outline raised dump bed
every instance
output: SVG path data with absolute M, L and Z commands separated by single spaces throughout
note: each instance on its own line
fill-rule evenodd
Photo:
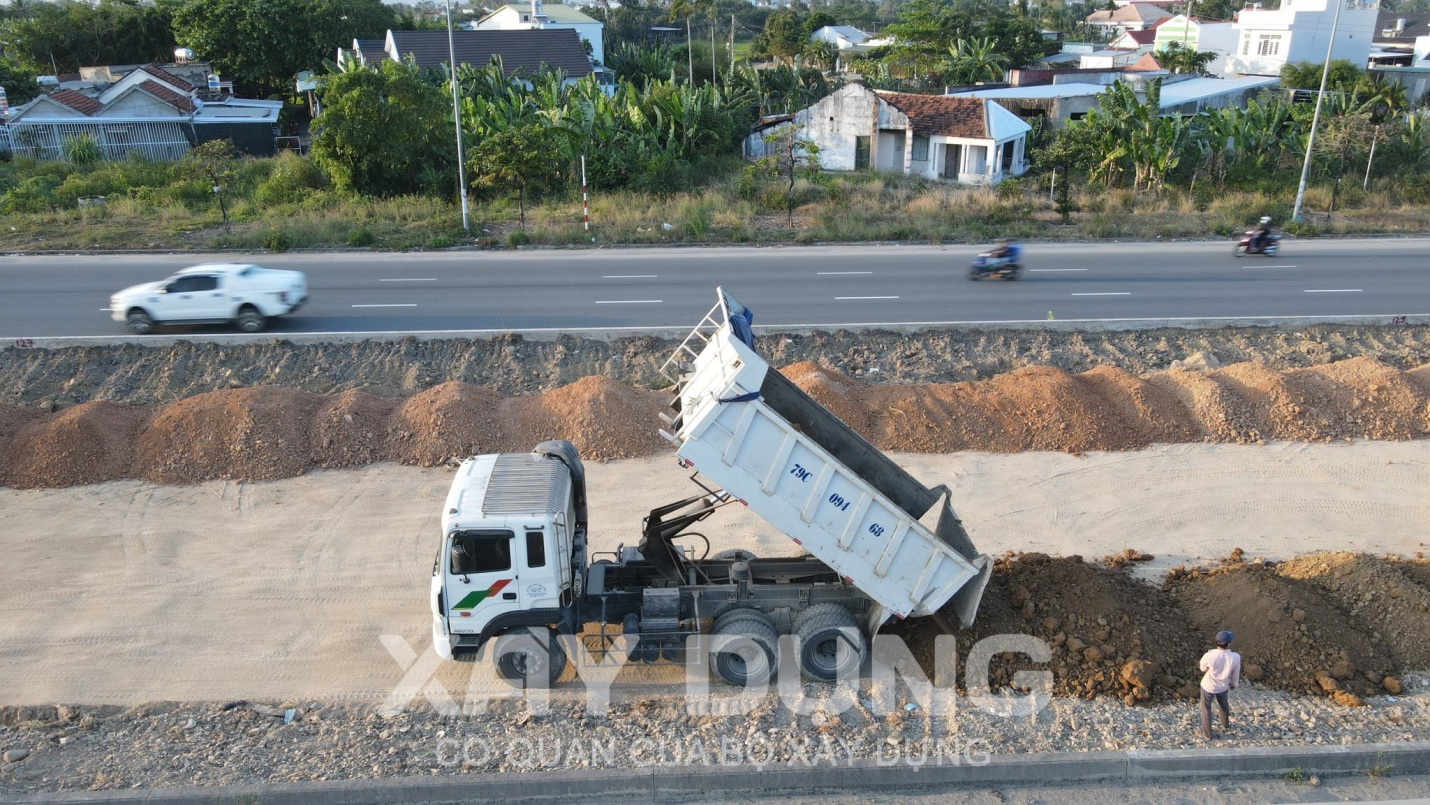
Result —
M 948 501 L 947 487 L 927 488 L 775 370 L 754 350 L 750 311 L 719 288 L 717 304 L 661 369 L 676 384 L 678 395 L 662 435 L 677 445 L 678 459 L 738 499 L 878 603 L 870 620 L 873 630 L 888 616 L 899 618 L 932 614 L 952 599 L 962 625 L 971 625 L 991 570 L 991 562 L 975 549 Z

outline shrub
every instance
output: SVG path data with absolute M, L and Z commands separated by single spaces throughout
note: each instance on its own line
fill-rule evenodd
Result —
M 275 229 L 268 232 L 263 239 L 263 244 L 266 249 L 273 252 L 285 252 L 292 248 L 292 238 L 287 232 Z
M 450 236 L 440 234 L 432 237 L 427 240 L 425 247 L 430 250 L 447 249 L 456 245 L 456 240 Z
M 260 181 L 255 191 L 255 200 L 264 205 L 271 205 L 302 202 L 313 191 L 322 189 L 326 183 L 326 178 L 316 164 L 309 159 L 290 152 L 286 152 L 272 161 L 272 168 L 268 176 Z
M 103 150 L 93 136 L 86 134 L 78 134 L 65 139 L 62 144 L 62 152 L 66 162 L 76 165 L 87 165 L 102 161 L 104 157 Z
M 359 228 L 351 231 L 346 239 L 349 246 L 356 247 L 370 247 L 376 242 L 376 238 L 372 232 L 365 228 Z
M 50 210 L 53 206 L 53 193 L 63 182 L 55 176 L 42 175 L 25 179 L 0 198 L 0 212 L 9 213 L 42 212 Z
M 1409 175 L 1399 183 L 1400 192 L 1406 202 L 1417 205 L 1430 205 L 1430 174 Z
M 525 231 L 519 229 L 508 233 L 506 237 L 506 243 L 509 248 L 516 248 L 530 242 L 529 237 Z

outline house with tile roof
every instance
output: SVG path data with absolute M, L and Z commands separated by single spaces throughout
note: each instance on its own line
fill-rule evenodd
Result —
M 571 6 L 557 3 L 545 3 L 541 0 L 530 0 L 526 2 L 504 5 L 476 21 L 474 30 L 545 30 L 568 29 L 576 31 L 581 40 L 589 46 L 592 60 L 597 64 L 604 64 L 604 24 Z
M 1172 16 L 1169 12 L 1155 4 L 1147 2 L 1130 2 L 1115 9 L 1094 11 L 1085 18 L 1085 23 L 1089 29 L 1101 32 L 1110 39 L 1128 31 L 1138 31 L 1154 28 L 1157 23 Z
M 853 82 L 786 120 L 753 133 L 746 143 L 746 156 L 760 157 L 777 151 L 781 137 L 796 136 L 818 145 L 818 161 L 822 170 L 845 171 L 869 169 L 974 185 L 991 185 L 1028 171 L 1026 138 L 1031 126 L 997 104 L 986 100 L 878 91 Z
M 63 160 L 65 141 L 77 136 L 88 136 L 98 144 L 106 159 L 123 159 L 134 153 L 155 161 L 177 160 L 198 144 L 219 139 L 230 139 L 241 153 L 264 157 L 276 153 L 275 137 L 282 101 L 241 99 L 211 94 L 175 73 L 153 64 L 131 67 L 108 67 L 71 80 L 15 109 L 4 120 L 4 136 L 15 153 L 41 160 Z
M 571 29 L 534 29 L 530 30 L 495 30 L 457 31 L 453 33 L 453 44 L 457 63 L 482 67 L 489 65 L 494 57 L 499 58 L 507 75 L 533 76 L 544 66 L 564 72 L 568 82 L 580 81 L 594 72 L 592 62 L 578 33 Z M 447 32 L 434 30 L 412 31 L 389 30 L 385 42 L 386 57 L 396 61 L 411 59 L 421 68 L 444 66 L 450 59 Z

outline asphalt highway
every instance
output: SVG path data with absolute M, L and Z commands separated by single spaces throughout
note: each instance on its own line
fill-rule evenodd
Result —
M 82 337 L 143 341 L 109 318 L 108 297 L 120 287 L 164 278 L 178 268 L 205 262 L 246 262 L 307 272 L 311 302 L 296 315 L 272 322 L 268 334 L 404 334 L 689 329 L 714 303 L 717 284 L 755 311 L 756 325 L 824 328 L 1060 321 L 1103 323 L 1197 319 L 1216 320 L 1336 319 L 1430 315 L 1430 238 L 1385 238 L 1361 240 L 1285 240 L 1277 257 L 1233 257 L 1231 241 L 1148 243 L 1026 243 L 1023 280 L 969 282 L 964 272 L 980 247 L 879 245 L 487 251 L 419 253 L 326 252 L 293 254 L 0 256 L 0 345 L 24 339 Z M 192 338 L 234 333 L 230 327 L 207 326 L 176 330 Z

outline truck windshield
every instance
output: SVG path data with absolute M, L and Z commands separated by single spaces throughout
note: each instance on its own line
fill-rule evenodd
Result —
M 458 532 L 453 535 L 451 553 L 451 574 L 475 574 L 511 570 L 511 554 L 510 545 L 514 535 L 508 531 L 493 531 L 491 532 Z

